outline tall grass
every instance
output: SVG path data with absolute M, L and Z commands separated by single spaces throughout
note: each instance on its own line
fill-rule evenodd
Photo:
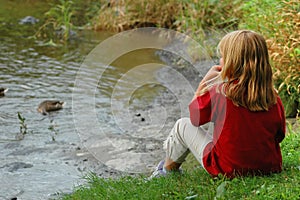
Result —
M 244 4 L 243 9 L 244 13 L 243 17 L 243 21 L 240 25 L 241 28 L 248 28 L 262 33 L 267 39 L 269 47 L 270 55 L 274 68 L 274 75 L 275 85 L 284 103 L 287 117 L 294 117 L 299 114 L 300 110 L 300 52 L 300 5 L 298 0 L 283 1 L 275 0 L 266 0 L 262 1 L 258 0 L 251 0 Z
M 195 34 L 199 34 L 205 30 L 211 28 L 224 28 L 233 26 L 237 27 L 239 17 L 241 15 L 239 7 L 242 1 L 240 0 L 225 0 L 221 2 L 214 0 L 195 1 L 193 0 L 145 0 L 110 0 L 109 3 L 104 4 L 100 10 L 98 15 L 94 20 L 94 30 L 103 30 L 121 31 L 137 27 L 152 26 L 168 28 L 172 28 L 181 31 L 188 32 L 192 32 Z

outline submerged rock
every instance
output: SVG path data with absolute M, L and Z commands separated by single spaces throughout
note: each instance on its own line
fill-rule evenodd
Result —
M 65 26 L 61 26 L 60 29 L 55 30 L 55 32 L 56 36 L 60 38 L 64 38 L 64 36 L 67 32 L 68 38 L 66 39 L 75 39 L 77 36 L 77 34 L 74 30 L 70 29 L 68 30 Z
M 21 25 L 26 24 L 35 24 L 39 22 L 39 19 L 36 18 L 31 16 L 27 16 L 23 18 L 19 21 L 19 24 L 23 24 Z
M 12 162 L 14 163 L 9 163 L 1 167 L 2 168 L 8 168 L 9 173 L 10 172 L 14 172 L 20 169 L 25 168 L 30 168 L 34 166 L 31 164 L 26 163 L 22 162 Z

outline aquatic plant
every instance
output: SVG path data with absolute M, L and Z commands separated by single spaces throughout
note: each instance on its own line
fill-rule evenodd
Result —
M 18 135 L 19 139 L 23 139 L 24 137 L 27 133 L 27 124 L 25 122 L 26 118 L 25 120 L 25 117 L 22 116 L 20 112 L 17 113 L 18 117 L 20 126 L 20 133 Z
M 57 42 L 57 39 L 62 40 L 60 41 L 66 42 L 76 34 L 73 29 L 76 29 L 89 23 L 89 20 L 97 13 L 100 8 L 101 3 L 97 0 L 57 0 L 55 1 L 51 1 L 50 5 L 50 9 L 44 14 L 45 18 L 45 22 L 43 24 L 36 33 L 34 37 L 49 39 L 50 41 L 44 45 L 55 46 L 57 45 L 53 41 Z
M 72 18 L 74 14 L 73 1 L 69 0 L 59 0 L 59 4 L 52 4 L 50 9 L 49 11 L 45 13 L 46 20 L 44 24 L 40 27 L 35 36 L 39 37 L 50 38 L 60 38 L 64 41 L 67 41 L 70 37 L 73 32 L 72 31 L 73 26 L 72 22 Z

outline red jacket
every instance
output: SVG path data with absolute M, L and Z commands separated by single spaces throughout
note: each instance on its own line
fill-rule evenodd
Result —
M 278 96 L 277 103 L 271 107 L 268 111 L 263 111 L 253 112 L 243 107 L 234 105 L 232 101 L 227 98 L 219 92 L 213 87 L 209 91 L 193 100 L 189 106 L 191 123 L 195 126 L 199 126 L 208 122 L 214 122 L 214 126 L 213 141 L 205 147 L 203 155 L 203 163 L 205 168 L 211 175 L 216 176 L 220 173 L 230 178 L 237 175 L 262 174 L 267 174 L 275 172 L 280 172 L 282 169 L 282 157 L 279 143 L 285 138 L 285 118 L 283 104 Z

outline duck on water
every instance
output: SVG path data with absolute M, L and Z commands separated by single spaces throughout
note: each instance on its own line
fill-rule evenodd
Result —
M 37 110 L 44 115 L 46 115 L 50 112 L 55 111 L 62 109 L 65 104 L 65 102 L 57 100 L 48 100 L 41 102 L 39 105 Z
M 0 87 L 0 97 L 6 96 L 5 95 L 5 94 L 8 90 L 8 88 L 6 88 Z

